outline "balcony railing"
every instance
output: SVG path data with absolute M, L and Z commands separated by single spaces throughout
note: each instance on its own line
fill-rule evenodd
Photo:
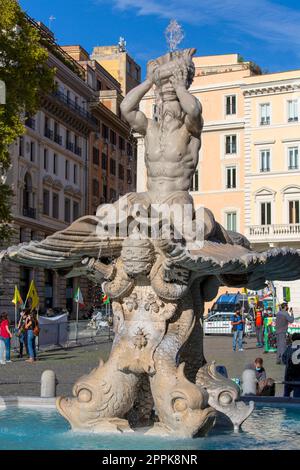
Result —
M 48 138 L 52 140 L 53 140 L 54 134 L 53 130 L 49 129 L 50 128 L 45 128 L 44 135 Z
M 298 117 L 290 117 L 289 119 L 288 117 L 288 122 L 298 122 Z
M 79 147 L 75 147 L 74 153 L 79 156 L 83 155 L 82 154 L 82 149 Z
M 300 224 L 298 223 L 296 224 L 282 224 L 262 225 L 258 225 L 248 226 L 246 230 L 246 235 L 251 242 L 262 242 L 260 243 L 269 242 L 273 242 L 300 241 Z
M 55 134 L 54 137 L 54 141 L 60 145 L 62 145 L 62 136 L 57 134 Z
M 71 109 L 81 116 L 88 120 L 94 124 L 98 124 L 98 120 L 82 107 L 78 105 L 75 101 L 71 100 L 67 95 L 62 92 L 58 90 L 53 93 L 53 94 L 58 100 L 66 105 Z
M 36 209 L 28 207 L 23 207 L 23 216 L 35 219 L 36 217 Z
M 261 119 L 260 124 L 261 126 L 266 125 L 270 125 L 270 118 L 264 118 L 266 119 Z
M 75 148 L 74 143 L 68 142 L 66 142 L 66 146 L 67 150 L 68 150 L 74 153 Z

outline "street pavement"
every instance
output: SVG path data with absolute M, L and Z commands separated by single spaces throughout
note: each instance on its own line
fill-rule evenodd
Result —
M 18 396 L 40 396 L 40 380 L 42 372 L 49 369 L 55 371 L 58 380 L 57 395 L 71 395 L 74 382 L 82 375 L 87 373 L 98 365 L 100 359 L 107 360 L 111 347 L 111 341 L 99 344 L 39 353 L 37 363 L 26 363 L 24 359 L 18 359 L 15 353 L 11 354 L 13 362 L 5 365 L 0 365 L 0 395 L 5 396 L 11 395 Z M 276 365 L 276 355 L 272 353 L 263 354 L 263 350 L 255 347 L 256 342 L 255 338 L 247 338 L 243 352 L 232 352 L 232 338 L 224 336 L 209 336 L 204 339 L 204 345 L 205 355 L 208 362 L 215 360 L 218 365 L 226 365 L 229 377 L 240 377 L 245 365 L 252 361 L 257 357 L 263 358 L 268 377 L 272 377 L 276 381 L 283 381 L 284 366 Z M 277 384 L 276 389 L 276 395 L 282 395 L 283 387 Z

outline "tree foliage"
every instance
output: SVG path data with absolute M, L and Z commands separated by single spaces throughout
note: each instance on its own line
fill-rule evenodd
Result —
M 0 80 L 4 82 L 6 87 L 6 104 L 0 106 L 0 241 L 10 236 L 9 222 L 11 221 L 10 202 L 12 192 L 5 182 L 5 175 L 11 164 L 10 158 L 9 147 L 20 135 L 24 134 L 24 120 L 25 112 L 32 116 L 39 109 L 41 94 L 50 91 L 53 87 L 55 71 L 47 65 L 48 52 L 46 48 L 41 45 L 40 33 L 28 20 L 25 13 L 21 9 L 17 0 L 0 0 Z

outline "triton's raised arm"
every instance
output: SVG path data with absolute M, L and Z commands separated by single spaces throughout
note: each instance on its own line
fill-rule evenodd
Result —
M 190 93 L 188 91 L 186 87 L 187 77 L 187 71 L 185 67 L 178 66 L 170 79 L 170 80 L 176 92 L 178 99 L 183 110 L 186 115 L 185 123 L 189 131 L 196 136 L 199 136 L 201 132 L 203 127 L 202 108 L 201 103 Z

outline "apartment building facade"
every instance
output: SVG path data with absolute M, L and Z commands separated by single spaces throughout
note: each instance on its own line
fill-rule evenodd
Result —
M 95 214 L 100 203 L 114 202 L 121 196 L 129 192 L 135 191 L 136 185 L 136 142 L 131 133 L 128 123 L 121 118 L 120 105 L 123 99 L 120 83 L 106 70 L 101 66 L 97 60 L 91 59 L 86 51 L 81 46 L 66 46 L 62 48 L 75 59 L 85 69 L 87 82 L 93 91 L 93 97 L 90 103 L 90 108 L 98 123 L 97 131 L 90 134 L 89 176 L 88 209 L 90 214 Z
M 49 66 L 56 69 L 56 90 L 43 97 L 40 109 L 35 116 L 25 116 L 26 133 L 11 148 L 12 167 L 8 176 L 8 182 L 13 190 L 12 211 L 14 232 L 10 245 L 42 239 L 58 230 L 62 230 L 75 220 L 86 214 L 94 214 L 99 204 L 113 200 L 135 188 L 134 142 L 131 138 L 129 126 L 120 118 L 120 104 L 123 98 L 120 85 L 100 64 L 90 60 L 88 54 L 79 45 L 70 50 L 60 47 L 55 41 L 53 34 L 44 25 L 29 18 L 28 20 L 36 27 L 49 47 Z M 0 270 L 0 308 L 13 315 L 13 306 L 11 302 L 15 284 L 19 287 L 24 300 L 31 280 L 35 280 L 40 299 L 40 311 L 50 308 L 67 308 L 74 311 L 73 296 L 74 290 L 79 284 L 87 305 L 90 288 L 86 280 L 77 278 L 67 280 L 56 271 L 37 268 L 29 268 L 5 261 Z

